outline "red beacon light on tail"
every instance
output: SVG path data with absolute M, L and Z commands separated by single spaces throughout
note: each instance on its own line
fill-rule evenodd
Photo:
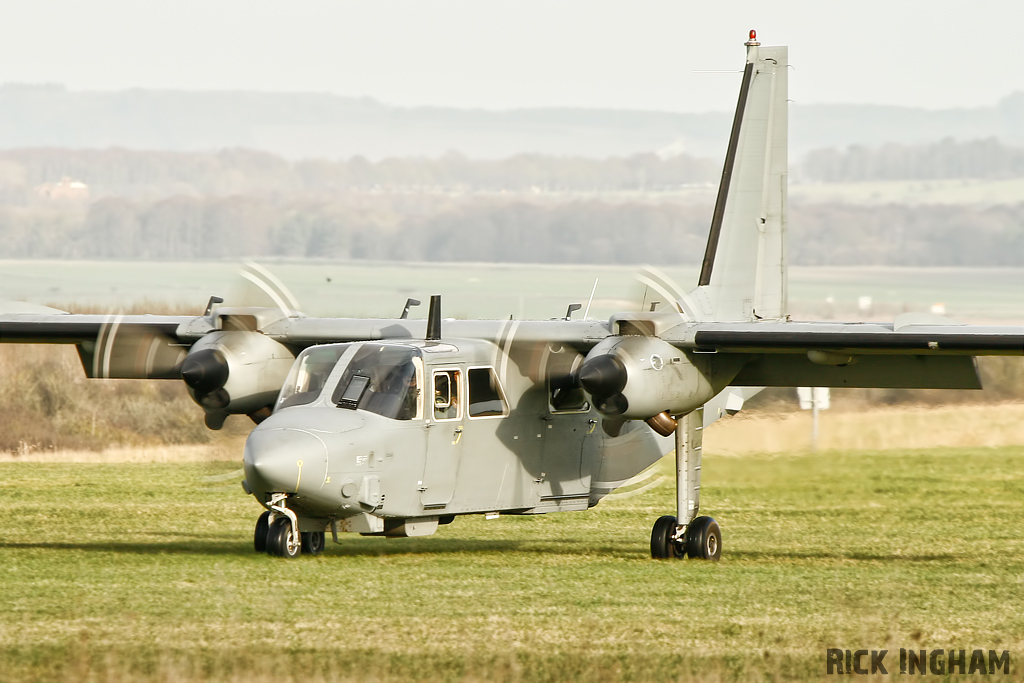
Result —
M 760 44 L 757 40 L 756 30 L 752 29 L 749 32 L 749 38 L 745 45 L 748 46 L 757 46 Z

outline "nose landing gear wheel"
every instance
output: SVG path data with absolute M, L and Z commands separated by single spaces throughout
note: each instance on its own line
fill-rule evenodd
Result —
M 259 517 L 256 523 L 254 534 L 254 548 L 257 553 L 267 552 L 267 541 L 269 529 L 269 521 L 270 511 L 265 511 Z
M 295 558 L 300 554 L 301 546 L 301 539 L 293 532 L 290 520 L 284 516 L 276 518 L 270 526 L 267 538 L 267 551 L 270 555 L 287 558 Z
M 673 516 L 666 515 L 659 518 L 654 525 L 651 537 L 651 557 L 657 559 L 681 559 L 685 554 L 681 543 L 675 542 L 674 536 L 678 520 Z
M 722 544 L 720 528 L 713 518 L 702 516 L 694 519 L 687 528 L 686 539 L 686 551 L 689 558 L 716 561 L 720 561 Z
M 314 555 L 318 555 L 324 550 L 325 544 L 325 532 L 301 532 L 301 549 L 303 553 Z

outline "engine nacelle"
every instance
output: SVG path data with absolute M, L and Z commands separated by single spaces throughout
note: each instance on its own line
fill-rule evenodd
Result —
M 701 406 L 728 384 L 731 377 L 714 378 L 708 367 L 697 367 L 682 351 L 656 337 L 634 336 L 621 336 L 605 339 L 592 349 L 578 372 L 579 381 L 592 397 L 596 408 L 603 414 L 631 419 L 646 420 L 666 411 L 670 415 L 685 414 Z
M 207 426 L 219 430 L 228 414 L 246 414 L 258 422 L 268 415 L 294 361 L 294 353 L 286 346 L 258 331 L 212 331 L 194 344 L 181 366 L 181 374 L 193 398 L 207 413 Z

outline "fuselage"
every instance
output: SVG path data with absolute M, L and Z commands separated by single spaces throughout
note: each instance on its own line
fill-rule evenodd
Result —
M 341 529 L 377 534 L 386 526 L 410 531 L 415 522 L 430 530 L 455 515 L 497 512 L 522 514 L 587 509 L 618 484 L 655 462 L 671 446 L 641 423 L 619 424 L 611 435 L 583 391 L 558 380 L 580 358 L 572 350 L 552 345 L 510 358 L 492 341 L 459 339 L 442 341 L 362 342 L 314 346 L 300 353 L 281 392 L 273 414 L 255 428 L 247 440 L 244 459 L 247 487 L 262 504 L 274 494 L 287 494 L 287 506 L 298 515 L 302 530 L 323 530 L 327 523 L 341 521 Z

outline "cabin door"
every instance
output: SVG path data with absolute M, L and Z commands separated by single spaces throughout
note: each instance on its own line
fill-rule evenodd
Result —
M 456 368 L 437 368 L 430 370 L 431 377 L 425 403 L 425 428 L 427 432 L 427 449 L 423 477 L 420 485 L 422 505 L 426 508 L 444 508 L 451 500 L 457 483 L 462 447 L 464 408 L 464 382 L 462 370 Z

